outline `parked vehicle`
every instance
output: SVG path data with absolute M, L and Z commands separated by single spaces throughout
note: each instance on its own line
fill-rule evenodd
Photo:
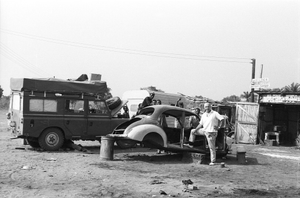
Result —
M 18 78 L 12 78 L 10 86 L 12 91 L 9 111 L 7 116 L 9 120 L 13 135 L 17 138 L 23 138 L 33 147 L 41 147 L 46 150 L 52 151 L 57 150 L 68 140 L 100 140 L 102 136 L 112 133 L 113 129 L 120 124 L 128 120 L 128 118 L 118 118 L 116 115 L 127 101 L 121 101 L 119 97 L 114 97 L 106 100 L 104 95 L 108 92 L 106 82 L 92 82 L 86 81 L 82 82 L 53 79 L 40 79 Z
M 155 148 L 172 152 L 195 152 L 209 154 L 206 138 L 205 136 L 197 136 L 195 141 L 194 148 L 184 146 L 185 141 L 188 140 L 191 130 L 186 123 L 190 116 L 198 116 L 190 110 L 168 105 L 153 105 L 145 108 L 141 110 L 140 114 L 128 121 L 123 123 L 116 128 L 111 136 L 115 137 L 119 142 L 124 141 L 124 146 L 127 142 L 127 149 L 137 143 L 141 143 L 144 147 Z M 217 149 L 217 155 L 222 156 L 226 155 L 228 151 L 228 147 L 226 143 L 226 137 L 223 129 L 219 129 L 216 143 Z M 178 125 L 176 126 L 174 121 L 170 123 L 170 120 L 177 120 Z
M 122 99 L 128 101 L 129 114 L 130 116 L 131 117 L 135 115 L 136 115 L 138 109 L 138 105 L 143 102 L 144 98 L 148 96 L 149 96 L 150 93 L 155 93 L 154 100 L 161 100 L 162 104 L 175 106 L 177 101 L 181 98 L 181 101 L 185 108 L 187 106 L 187 102 L 185 97 L 181 95 L 177 94 L 160 92 L 155 91 L 141 90 L 131 90 L 123 93 Z

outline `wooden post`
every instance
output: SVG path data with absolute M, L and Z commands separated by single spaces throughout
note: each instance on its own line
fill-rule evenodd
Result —
M 261 68 L 260 78 L 262 78 L 263 74 L 263 65 L 262 63 Z
M 255 69 L 256 59 L 251 59 L 252 61 L 252 79 L 255 79 Z M 251 102 L 254 102 L 254 88 L 252 88 L 251 91 Z
M 182 124 L 181 128 L 180 141 L 180 147 L 183 148 L 184 140 L 184 132 L 185 118 L 185 112 L 182 112 L 181 119 L 180 119 Z

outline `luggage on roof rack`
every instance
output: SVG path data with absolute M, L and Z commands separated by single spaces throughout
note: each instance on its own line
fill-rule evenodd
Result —
M 107 92 L 107 85 L 105 81 L 92 82 L 90 81 L 71 81 L 52 78 L 45 79 L 45 78 L 41 79 L 35 78 L 11 78 L 10 81 L 10 86 L 11 90 L 16 91 L 34 91 L 49 92 L 72 93 L 78 93 L 93 94 L 91 95 L 98 94 L 102 94 Z

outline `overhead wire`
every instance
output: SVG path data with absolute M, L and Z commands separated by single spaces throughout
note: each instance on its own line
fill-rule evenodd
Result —
M 15 52 L 7 46 L 1 42 L 0 43 L 0 50 L 2 51 L 1 55 L 2 55 L 10 60 L 14 62 L 18 65 L 24 69 L 25 69 L 39 76 L 45 76 L 42 74 L 44 74 L 48 73 L 44 71 L 30 63 L 29 61 L 25 59 L 21 56 Z
M 3 56 L 15 63 L 23 68 L 24 68 L 24 67 L 20 65 L 20 63 L 13 58 L 6 54 L 0 54 Z M 25 66 L 25 69 L 32 73 L 36 74 L 36 75 L 40 76 L 40 74 L 35 71 L 30 69 L 31 68 L 26 68 Z
M 113 52 L 117 53 L 132 54 L 147 56 L 159 57 L 172 58 L 180 59 L 193 60 L 212 61 L 217 62 L 227 62 L 246 63 L 250 63 L 251 58 L 233 57 L 228 57 L 208 56 L 204 56 L 189 54 L 168 53 L 164 52 L 149 51 L 143 50 L 139 50 L 124 48 L 111 47 L 107 46 L 97 45 L 78 42 L 68 41 L 57 39 L 50 38 L 22 33 L 14 31 L 8 30 L 7 30 L 0 28 L 0 31 L 10 34 L 27 38 L 37 40 L 65 45 L 91 49 Z

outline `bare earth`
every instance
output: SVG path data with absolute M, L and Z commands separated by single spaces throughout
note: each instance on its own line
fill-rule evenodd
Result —
M 126 150 L 121 150 L 116 147 L 114 151 L 114 159 L 110 161 L 100 160 L 100 142 L 90 142 L 79 141 L 74 143 L 80 144 L 90 151 L 90 153 L 74 150 L 53 152 L 37 151 L 23 145 L 21 140 L 10 140 L 10 133 L 7 129 L 6 111 L 0 110 L 0 197 L 5 198 L 29 197 L 34 198 L 75 198 L 108 197 L 122 198 L 127 197 L 134 197 L 138 198 L 145 197 L 300 197 L 300 149 L 295 147 L 288 147 L 276 146 L 270 147 L 258 145 L 242 145 L 246 148 L 247 164 L 239 164 L 236 157 L 236 145 L 233 145 L 232 152 L 226 159 L 219 159 L 217 165 L 198 164 L 196 160 L 193 162 L 182 160 L 182 156 L 178 154 L 156 154 L 156 150 L 141 148 Z M 182 180 L 190 180 L 194 183 L 189 186 L 183 184 Z M 220 162 L 225 162 L 225 168 L 221 168 Z

